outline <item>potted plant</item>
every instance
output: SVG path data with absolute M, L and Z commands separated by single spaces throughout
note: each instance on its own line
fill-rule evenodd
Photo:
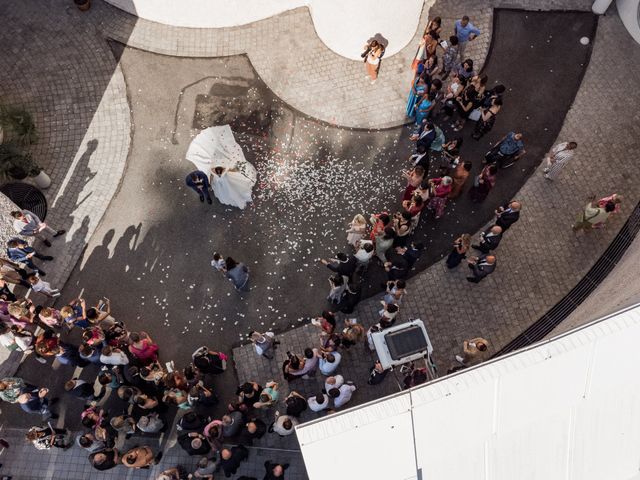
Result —
M 0 109 L 0 123 L 2 126 L 3 132 L 6 136 L 8 140 L 24 146 L 36 143 L 38 139 L 36 128 L 31 114 L 22 108 L 1 106 Z
M 74 2 L 80 11 L 86 11 L 90 8 L 91 2 L 90 4 L 90 0 L 74 0 Z
M 51 180 L 44 170 L 34 162 L 30 154 L 23 154 L 14 144 L 2 144 L 0 147 L 0 176 L 5 179 L 10 178 L 18 180 L 23 180 L 28 177 L 32 178 L 38 187 L 44 189 L 48 188 L 51 184 Z

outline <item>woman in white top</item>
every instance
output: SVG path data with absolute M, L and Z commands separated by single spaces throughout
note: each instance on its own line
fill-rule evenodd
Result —
M 555 179 L 564 166 L 574 155 L 577 144 L 576 142 L 564 142 L 558 144 L 552 148 L 548 155 L 545 158 L 546 168 L 543 169 L 544 177 L 549 180 Z
M 382 45 L 375 40 L 374 40 L 365 46 L 366 50 L 365 49 L 366 54 L 365 63 L 366 71 L 368 76 L 371 80 L 371 84 L 375 83 L 377 79 L 380 61 L 381 56 L 382 57 L 384 49 Z

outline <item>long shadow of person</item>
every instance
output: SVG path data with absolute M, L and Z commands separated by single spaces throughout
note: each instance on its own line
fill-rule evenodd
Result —
M 67 263 L 74 261 L 74 255 L 86 246 L 91 218 L 86 215 L 78 225 L 74 212 L 93 194 L 93 190 L 80 199 L 79 198 L 86 185 L 96 176 L 97 172 L 93 172 L 89 167 L 89 162 L 98 145 L 98 140 L 94 139 L 87 142 L 87 148 L 78 161 L 70 176 L 70 181 L 65 185 L 63 194 L 53 204 L 51 210 L 50 223 L 58 228 L 63 228 L 71 234 L 71 238 L 65 242 L 63 249 L 60 241 L 54 243 L 53 255 L 57 257 L 52 263 L 50 280 L 56 284 L 61 286 L 66 274 L 73 267 Z M 66 214 L 66 217 L 61 216 Z

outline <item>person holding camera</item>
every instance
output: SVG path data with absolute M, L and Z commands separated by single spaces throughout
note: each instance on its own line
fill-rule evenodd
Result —
M 460 264 L 462 260 L 466 258 L 466 254 L 471 246 L 471 236 L 465 233 L 456 239 L 453 245 L 453 249 L 452 250 L 447 258 L 446 262 L 447 268 L 452 269 L 456 267 Z
M 455 358 L 461 365 L 468 366 L 481 362 L 484 358 L 488 349 L 489 342 L 480 336 L 463 342 L 463 355 L 456 355 Z

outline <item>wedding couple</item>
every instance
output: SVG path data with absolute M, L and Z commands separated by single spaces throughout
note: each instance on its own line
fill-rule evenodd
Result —
M 244 209 L 247 203 L 252 202 L 252 189 L 256 182 L 257 172 L 253 165 L 246 160 L 241 148 L 236 142 L 229 125 L 206 128 L 192 142 L 187 152 L 186 158 L 195 164 L 199 170 L 188 175 L 186 181 L 187 185 L 198 193 L 202 202 L 207 198 L 208 203 L 212 203 L 209 194 L 209 185 L 220 203 Z
M 201 203 L 206 199 L 209 204 L 213 204 L 209 192 L 211 188 L 215 196 L 222 204 L 228 205 L 244 209 L 247 203 L 252 202 L 252 188 L 255 183 L 255 169 L 248 161 L 244 170 L 249 170 L 253 169 L 253 177 L 247 176 L 237 168 L 227 168 L 220 166 L 213 167 L 209 173 L 210 177 L 202 171 L 197 170 L 189 174 L 186 179 L 187 186 L 191 188 L 199 194 Z

